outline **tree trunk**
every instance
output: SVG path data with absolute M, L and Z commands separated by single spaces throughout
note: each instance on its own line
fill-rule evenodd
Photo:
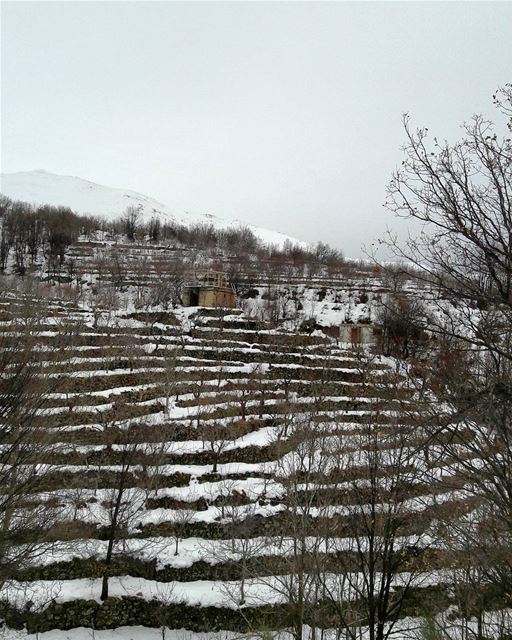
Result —
M 241 605 L 245 604 L 245 576 L 243 575 L 241 579 L 240 588 L 240 600 L 239 605 Z
M 117 532 L 117 522 L 124 489 L 125 473 L 123 470 L 121 473 L 120 483 L 116 499 L 116 501 L 110 529 L 110 534 L 105 563 L 105 567 L 102 582 L 102 589 L 100 597 L 102 601 L 108 598 L 109 581 L 109 575 L 113 552 L 114 543 Z
M 108 598 L 109 581 L 108 583 L 108 581 L 109 577 L 107 573 L 108 569 L 106 566 L 102 580 L 102 588 L 100 598 L 103 601 Z

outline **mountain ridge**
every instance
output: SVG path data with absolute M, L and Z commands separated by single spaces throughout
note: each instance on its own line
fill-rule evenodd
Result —
M 130 204 L 141 208 L 142 219 L 146 222 L 153 217 L 159 217 L 163 222 L 172 221 L 188 226 L 196 224 L 211 224 L 218 229 L 246 226 L 264 243 L 276 245 L 282 247 L 286 241 L 305 247 L 309 244 L 283 233 L 243 222 L 237 219 L 229 220 L 210 214 L 199 214 L 179 213 L 164 203 L 136 191 L 111 187 L 78 177 L 51 173 L 43 169 L 0 174 L 0 192 L 10 198 L 37 204 L 48 204 L 56 206 L 67 206 L 78 213 L 96 215 L 110 219 L 120 216 Z

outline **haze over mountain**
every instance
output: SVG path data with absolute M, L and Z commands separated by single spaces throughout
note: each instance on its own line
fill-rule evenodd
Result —
M 247 226 L 263 242 L 282 246 L 287 240 L 305 247 L 304 242 L 282 233 L 252 225 L 248 225 L 238 220 L 225 219 L 209 214 L 201 214 L 179 213 L 170 207 L 146 195 L 126 189 L 120 189 L 98 184 L 78 177 L 59 175 L 41 170 L 1 174 L 0 179 L 0 192 L 13 199 L 25 201 L 36 204 L 46 204 L 69 207 L 78 213 L 102 216 L 108 219 L 119 217 L 129 205 L 140 207 L 142 220 L 146 222 L 153 217 L 158 217 L 163 221 L 174 221 L 187 226 L 200 223 L 213 225 L 217 229 L 241 226 Z

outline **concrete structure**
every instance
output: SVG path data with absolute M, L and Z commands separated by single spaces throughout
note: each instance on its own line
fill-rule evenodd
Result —
M 227 278 L 223 272 L 207 270 L 194 272 L 185 286 L 183 300 L 184 306 L 222 307 L 233 308 L 236 306 L 236 297 L 234 289 L 229 283 Z
M 377 341 L 381 331 L 379 327 L 373 324 L 365 323 L 344 323 L 340 325 L 339 332 L 339 338 L 341 342 L 356 344 L 373 344 Z

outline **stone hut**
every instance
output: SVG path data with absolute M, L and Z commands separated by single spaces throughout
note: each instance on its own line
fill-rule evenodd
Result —
M 351 323 L 347 322 L 341 324 L 339 330 L 339 338 L 340 342 L 355 344 L 370 345 L 376 343 L 381 333 L 380 327 L 369 323 Z
M 196 271 L 190 276 L 185 286 L 183 300 L 184 306 L 220 307 L 231 308 L 236 307 L 236 297 L 234 289 L 230 284 L 224 272 L 209 270 L 204 271 Z

